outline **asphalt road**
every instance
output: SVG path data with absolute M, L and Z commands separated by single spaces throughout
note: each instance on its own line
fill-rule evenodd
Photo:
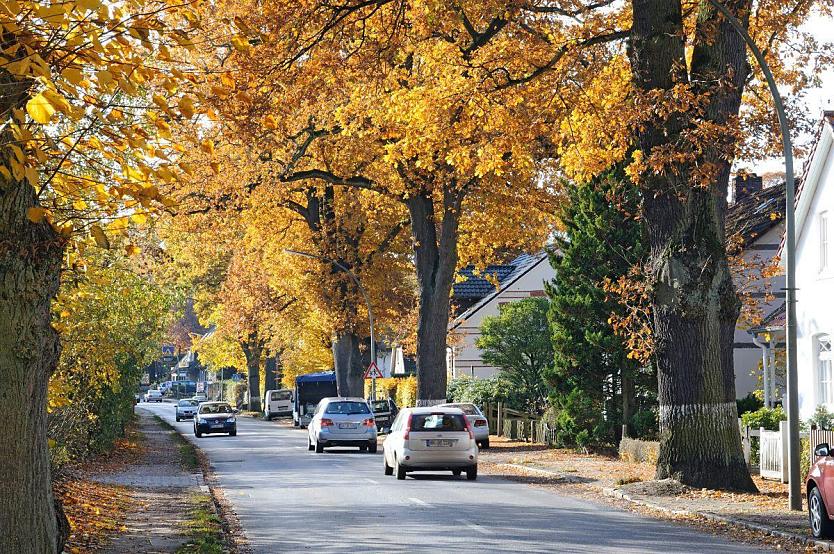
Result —
M 383 474 L 382 454 L 359 453 L 357 449 L 336 449 L 317 454 L 307 451 L 305 431 L 246 417 L 238 418 L 238 436 L 212 435 L 195 439 L 191 421 L 175 423 L 173 404 L 139 404 L 140 409 L 147 409 L 167 420 L 206 453 L 255 553 L 273 553 L 302 551 L 325 552 L 631 552 L 650 553 L 697 552 L 722 553 L 759 551 L 743 544 L 737 544 L 672 523 L 660 521 L 483 474 L 474 483 L 446 474 L 411 474 L 404 482 Z

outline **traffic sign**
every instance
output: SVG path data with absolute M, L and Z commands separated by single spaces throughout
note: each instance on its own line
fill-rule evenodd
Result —
M 383 378 L 383 375 L 376 363 L 372 361 L 368 367 L 364 375 L 364 379 L 375 378 Z

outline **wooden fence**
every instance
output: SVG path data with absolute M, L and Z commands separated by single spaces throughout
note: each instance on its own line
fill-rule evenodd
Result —
M 507 408 L 501 401 L 495 404 L 484 404 L 483 412 L 488 421 L 490 433 L 494 435 L 503 436 L 515 440 L 522 440 L 526 442 L 536 442 L 551 445 L 555 444 L 555 431 L 541 419 L 526 413 Z

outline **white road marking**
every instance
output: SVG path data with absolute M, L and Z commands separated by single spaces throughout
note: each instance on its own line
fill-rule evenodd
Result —
M 431 505 L 420 499 L 411 497 L 413 498 L 408 498 L 408 500 L 409 500 L 420 505 L 427 506 L 427 507 Z
M 491 531 L 476 524 L 469 522 L 465 520 L 458 520 L 458 522 L 473 530 L 485 535 L 489 535 L 493 533 Z
M 365 481 L 370 483 L 373 484 L 380 484 L 376 480 L 368 478 L 364 478 Z

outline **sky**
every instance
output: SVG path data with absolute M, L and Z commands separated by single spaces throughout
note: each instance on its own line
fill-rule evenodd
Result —
M 821 74 L 822 86 L 808 91 L 804 109 L 816 119 L 820 117 L 823 111 L 834 109 L 834 67 Z M 803 27 L 812 32 L 818 41 L 822 42 L 831 41 L 834 36 L 834 19 L 820 16 L 814 16 Z M 784 172 L 784 162 L 781 158 L 764 160 L 753 165 L 752 170 L 759 174 L 771 172 Z M 804 158 L 795 160 L 794 166 L 796 175 L 800 175 Z M 793 137 L 802 142 L 807 142 L 814 137 Z

